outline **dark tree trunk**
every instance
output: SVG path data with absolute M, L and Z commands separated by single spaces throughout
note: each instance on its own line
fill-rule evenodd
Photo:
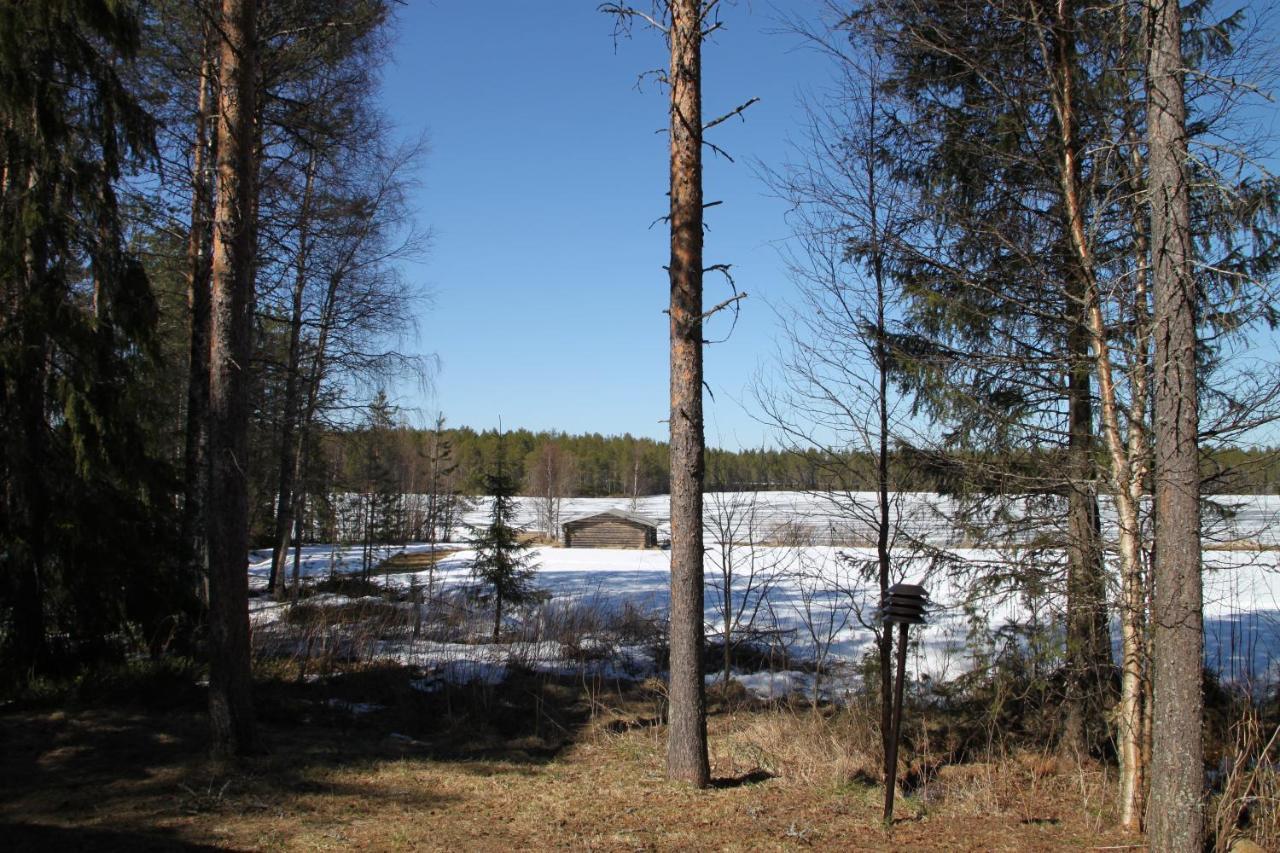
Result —
M 202 599 L 207 600 L 203 498 L 207 487 L 207 435 L 209 376 L 210 272 L 212 203 L 212 190 L 209 173 L 210 148 L 209 129 L 213 60 L 211 39 L 206 39 L 200 72 L 192 161 L 192 201 L 187 252 L 189 325 L 190 338 L 184 459 L 184 496 L 180 535 L 181 565 Z
M 24 683 L 37 673 L 45 662 L 47 648 L 45 619 L 46 551 L 46 520 L 49 509 L 49 499 L 43 478 L 46 455 L 45 436 L 47 428 L 45 413 L 46 344 L 44 334 L 34 329 L 40 322 L 22 318 L 20 334 L 26 342 L 20 375 L 14 377 L 16 405 L 21 439 L 13 443 L 22 449 L 21 457 L 13 460 L 8 473 L 11 489 L 7 511 L 12 514 L 9 521 L 14 533 L 10 557 L 14 573 L 13 645 L 18 681 Z
M 302 427 L 298 422 L 302 413 L 299 403 L 301 380 L 302 327 L 307 270 L 309 227 L 317 154 L 312 150 L 309 155 L 299 217 L 299 242 L 291 309 L 289 345 L 286 368 L 286 382 L 281 430 L 281 455 L 278 476 L 278 498 L 275 531 L 275 540 L 268 588 L 279 598 L 285 598 L 284 568 L 287 560 L 295 503 L 293 492 L 300 475 Z
M 706 732 L 705 688 L 702 663 L 704 633 L 702 492 L 704 479 L 704 448 L 702 398 L 702 291 L 703 261 L 701 79 L 700 57 L 702 17 L 700 0 L 672 0 L 669 38 L 671 50 L 670 170 L 670 366 L 671 570 L 669 723 L 667 767 L 668 777 L 702 787 L 710 782 Z
M 732 567 L 726 558 L 726 573 L 722 599 L 722 604 L 724 615 L 724 638 L 722 654 L 723 680 L 722 684 L 723 696 L 728 696 L 728 688 L 731 677 L 733 641 L 733 631 L 732 588 L 733 580 Z
M 325 356 L 340 277 L 335 275 L 330 277 L 320 315 L 320 328 L 315 347 L 315 352 L 307 379 L 307 399 L 298 420 L 298 438 L 299 452 L 294 481 L 294 518 L 301 518 L 307 495 L 303 478 L 309 468 L 312 443 L 311 427 L 318 404 L 325 368 Z M 299 527 L 292 572 L 292 596 L 297 599 L 300 587 L 300 556 L 301 534 Z
M 208 446 L 210 459 L 209 499 L 206 506 L 209 571 L 209 603 L 210 709 L 215 753 L 243 754 L 257 747 L 251 692 L 249 620 L 247 609 L 248 499 L 246 471 L 249 421 L 248 366 L 251 353 L 252 314 L 254 297 L 252 213 L 254 209 L 254 118 L 256 94 L 256 0 L 221 0 L 218 147 L 218 187 L 212 255 L 212 285 Z
M 1093 418 L 1088 333 L 1082 322 L 1072 322 L 1068 335 L 1068 465 L 1067 499 L 1066 660 L 1068 682 L 1065 696 L 1063 749 L 1078 756 L 1085 756 L 1101 745 L 1107 734 L 1105 717 L 1110 669 L 1110 646 L 1107 621 L 1105 579 L 1100 542 L 1100 523 L 1097 495 L 1092 484 L 1095 472 Z
M 875 366 L 877 373 L 877 453 L 876 466 L 877 488 L 877 535 L 876 540 L 879 590 L 881 602 L 887 600 L 891 579 L 890 529 L 891 510 L 889 500 L 890 483 L 889 452 L 890 427 L 888 398 L 889 360 L 885 307 L 886 298 L 884 260 L 881 240 L 875 163 L 867 162 L 868 206 L 870 216 L 872 251 L 872 269 L 876 292 Z M 877 638 L 880 666 L 881 731 L 886 785 L 892 787 L 895 770 L 891 763 L 891 754 L 896 748 L 893 729 L 892 632 L 886 624 Z M 873 89 L 870 111 L 871 133 L 875 139 L 876 103 Z
M 1190 230 L 1190 208 L 1186 166 L 1188 150 L 1181 50 L 1180 10 L 1176 0 L 1153 0 L 1148 10 L 1147 118 L 1152 267 L 1155 313 L 1154 450 L 1155 557 L 1153 562 L 1152 641 L 1153 712 L 1151 786 L 1147 822 L 1151 849 L 1165 851 L 1201 851 L 1203 835 L 1202 657 L 1203 647 L 1198 453 L 1197 445 L 1198 411 L 1196 364 L 1196 298 Z
M 23 276 L 13 283 L 12 302 L 6 306 L 6 325 L 19 340 L 15 372 L 10 376 L 1 375 L 0 417 L 12 434 L 5 443 L 5 504 L 0 510 L 5 536 L 5 570 L 13 573 L 12 650 L 17 678 L 23 684 L 38 672 L 47 653 L 45 617 L 46 553 L 46 522 L 50 502 L 43 471 L 48 454 L 47 441 L 46 395 L 49 316 L 48 301 L 38 295 L 42 274 L 48 262 L 46 247 L 37 239 L 29 239 L 23 247 Z M 39 181 L 38 170 L 32 164 L 6 163 L 6 191 L 17 195 L 34 193 Z M 6 199 L 6 205 L 22 209 L 22 201 Z

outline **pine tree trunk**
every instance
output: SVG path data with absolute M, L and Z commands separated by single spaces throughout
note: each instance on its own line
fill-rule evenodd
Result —
M 201 65 L 192 157 L 192 199 L 187 253 L 189 328 L 190 337 L 184 458 L 184 497 L 180 528 L 181 565 L 202 600 L 207 600 L 203 498 L 207 489 L 207 435 L 209 382 L 210 264 L 212 233 L 212 189 L 209 172 L 210 148 L 211 90 L 214 65 L 212 38 L 206 37 Z
M 670 284 L 671 410 L 670 414 L 671 522 L 670 700 L 667 766 L 668 777 L 702 787 L 709 783 L 702 654 L 704 633 L 702 491 L 704 479 L 704 450 L 702 397 L 702 287 L 703 263 L 701 79 L 700 51 L 702 18 L 700 0 L 671 0 L 670 141 L 671 150 L 670 207 L 671 251 L 669 269 Z
M 47 452 L 45 436 L 47 425 L 45 414 L 46 356 L 46 336 L 35 329 L 42 320 L 31 321 L 24 317 L 21 321 L 24 327 L 19 333 L 26 344 L 20 362 L 23 368 L 15 378 L 15 412 L 20 420 L 18 431 L 21 437 L 15 444 L 23 449 L 20 458 L 15 459 L 8 474 L 12 491 L 9 496 L 8 511 L 12 516 L 6 523 L 16 532 L 8 561 L 14 574 L 14 602 L 12 614 L 13 645 L 19 683 L 24 683 L 46 663 L 47 649 L 45 618 L 47 571 L 46 519 L 49 511 L 49 500 L 43 476 Z M 35 270 L 42 268 L 34 265 L 29 268 L 28 280 L 33 283 Z
M 253 121 L 256 95 L 256 0 L 221 0 L 218 148 L 218 187 L 212 255 L 212 288 L 208 443 L 210 459 L 209 499 L 206 506 L 209 571 L 209 638 L 210 676 L 209 695 L 214 752 L 240 755 L 257 747 L 251 692 L 249 619 L 247 610 L 248 496 L 245 469 L 248 445 L 248 366 L 251 353 L 252 314 L 254 293 L 251 212 L 255 209 Z
M 1196 303 L 1186 163 L 1188 152 L 1179 6 L 1175 0 L 1153 0 L 1148 9 L 1147 120 L 1155 343 L 1154 394 L 1154 450 L 1155 557 L 1153 565 L 1152 638 L 1152 779 L 1148 815 L 1150 849 L 1173 852 L 1202 850 L 1203 830 L 1202 666 L 1203 648 L 1198 451 L 1197 446 Z
M 1068 681 L 1064 703 L 1064 727 L 1061 748 L 1067 753 L 1081 758 L 1100 746 L 1107 735 L 1105 716 L 1110 680 L 1111 656 L 1106 604 L 1106 585 L 1097 494 L 1093 485 L 1096 471 L 1091 379 L 1090 334 L 1083 317 L 1088 285 L 1083 276 L 1073 275 L 1068 286 L 1066 350 L 1068 416 L 1067 505 L 1066 664 Z

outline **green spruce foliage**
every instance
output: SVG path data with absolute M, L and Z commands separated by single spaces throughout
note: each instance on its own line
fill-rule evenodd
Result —
M 492 499 L 489 526 L 476 531 L 474 542 L 476 558 L 471 569 L 478 586 L 477 598 L 494 603 L 493 641 L 498 641 L 504 605 L 520 604 L 533 599 L 536 593 L 532 583 L 536 567 L 525 543 L 521 541 L 516 519 L 517 508 L 515 500 L 518 491 L 517 480 L 506 472 L 504 446 L 500 437 L 493 471 L 486 478 L 486 490 Z
M 157 307 L 145 270 L 135 255 L 125 249 L 126 231 L 116 194 L 121 180 L 153 152 L 152 122 L 120 75 L 140 43 L 133 3 L 102 0 L 29 0 L 0 5 L 0 328 L 0 487 L 3 491 L 0 513 L 0 639 L 7 671 L 20 681 L 37 672 L 120 648 L 122 640 L 149 641 L 154 651 L 168 642 L 183 599 L 194 586 L 173 575 L 169 558 L 172 480 L 169 467 L 156 458 L 153 439 L 164 416 L 147 387 L 158 375 L 155 339 Z

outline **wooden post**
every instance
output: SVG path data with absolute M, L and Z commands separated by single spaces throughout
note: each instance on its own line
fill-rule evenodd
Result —
M 889 753 L 886 764 L 889 772 L 885 780 L 885 801 L 883 821 L 888 826 L 892 826 L 897 769 L 898 750 L 904 693 L 908 627 L 907 622 L 899 622 L 898 627 L 896 679 L 894 685 L 894 698 L 890 741 L 888 745 Z M 887 631 L 892 629 L 886 625 Z

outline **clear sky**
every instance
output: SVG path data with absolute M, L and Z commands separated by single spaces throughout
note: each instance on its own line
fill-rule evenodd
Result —
M 419 318 L 420 348 L 441 359 L 432 394 L 402 399 L 428 413 L 441 409 L 453 425 L 522 427 L 665 437 L 667 409 L 667 231 L 655 220 L 666 213 L 667 159 L 665 92 L 651 80 L 636 88 L 638 75 L 667 63 L 661 34 L 637 27 L 630 39 L 613 40 L 613 20 L 597 10 L 598 0 L 410 0 L 400 9 L 395 61 L 384 73 L 385 108 L 407 137 L 426 130 L 430 145 L 416 198 L 419 221 L 435 233 L 428 258 L 406 272 L 434 292 L 434 305 Z M 723 7 L 724 28 L 704 50 L 704 113 L 708 120 L 755 96 L 762 99 L 744 117 L 716 128 L 709 138 L 735 157 L 732 164 L 706 154 L 705 198 L 725 203 L 709 210 L 705 261 L 731 263 L 739 289 L 750 293 L 731 341 L 706 350 L 708 444 L 731 447 L 760 445 L 767 433 L 740 404 L 758 364 L 771 355 L 776 322 L 770 303 L 785 300 L 790 286 L 776 245 L 788 235 L 784 205 L 754 175 L 753 161 L 780 165 L 800 127 L 799 96 L 828 79 L 828 64 L 780 26 L 778 6 L 741 0 Z M 726 284 L 708 276 L 705 299 L 708 306 L 729 295 Z M 781 3 L 786 14 L 817 13 L 815 1 Z M 708 337 L 722 337 L 728 326 L 720 320 Z

